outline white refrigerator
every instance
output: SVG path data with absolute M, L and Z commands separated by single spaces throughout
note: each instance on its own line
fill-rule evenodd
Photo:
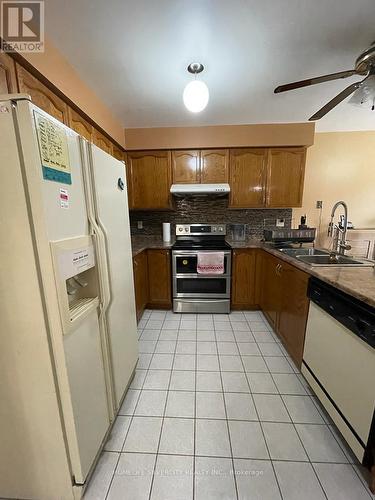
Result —
M 133 374 L 138 357 L 137 334 L 125 165 L 86 140 L 32 104 L 26 95 L 0 96 L 0 278 L 0 497 L 12 498 L 59 499 L 80 498 L 85 484 L 105 441 Z

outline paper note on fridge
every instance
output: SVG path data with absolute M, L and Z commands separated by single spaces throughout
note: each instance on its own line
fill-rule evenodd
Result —
M 71 171 L 69 157 L 68 145 L 66 131 L 64 127 L 59 125 L 50 119 L 34 111 L 42 165 L 43 177 L 46 180 L 50 180 L 66 184 L 71 184 Z
M 59 255 L 59 268 L 63 279 L 67 279 L 80 273 L 94 266 L 95 262 L 94 249 L 92 245 L 86 246 L 88 247 L 77 249 L 71 250 L 67 250 L 63 252 Z

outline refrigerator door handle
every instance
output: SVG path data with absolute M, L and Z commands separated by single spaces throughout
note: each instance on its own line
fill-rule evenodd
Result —
M 95 243 L 97 254 L 99 283 L 101 294 L 101 302 L 99 310 L 99 322 L 101 331 L 103 334 L 101 337 L 103 352 L 107 353 L 104 357 L 104 359 L 109 356 L 110 350 L 108 339 L 109 338 L 106 319 L 106 311 L 110 302 L 109 280 L 105 278 L 108 272 L 106 265 L 107 261 L 106 253 L 100 228 L 97 224 L 95 216 L 95 208 L 93 196 L 92 180 L 86 154 L 89 154 L 89 147 L 87 141 L 80 137 L 80 145 L 84 185 L 87 207 L 87 213 Z M 114 410 L 114 395 L 113 391 L 114 383 L 111 369 L 105 361 L 104 362 L 107 390 L 108 405 L 111 423 L 115 418 Z M 103 265 L 105 268 L 103 271 Z
M 102 277 L 105 290 L 105 298 L 103 306 L 106 312 L 110 305 L 112 297 L 110 281 L 109 262 L 107 247 L 107 238 L 106 229 L 100 217 L 98 208 L 97 207 L 97 197 L 94 170 L 91 166 L 90 171 L 91 185 L 92 199 L 93 207 L 92 205 L 93 216 L 97 233 L 100 241 L 101 251 L 101 263 L 104 270 Z M 87 152 L 90 166 L 93 162 L 91 144 L 87 142 Z
M 99 276 L 101 292 L 101 305 L 104 313 L 109 307 L 111 299 L 111 294 L 109 280 L 109 275 L 105 236 L 96 218 L 95 201 L 95 189 L 92 174 L 86 160 L 86 155 L 84 149 L 86 144 L 89 161 L 92 161 L 91 153 L 89 144 L 80 137 L 80 144 L 84 175 L 84 180 L 87 204 L 87 211 L 88 217 L 96 243 L 96 248 L 98 253 L 99 269 Z

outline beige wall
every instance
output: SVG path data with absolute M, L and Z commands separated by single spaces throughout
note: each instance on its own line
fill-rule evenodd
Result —
M 22 56 L 82 110 L 89 116 L 116 141 L 125 147 L 124 128 L 120 121 L 116 118 L 113 115 L 89 86 L 89 85 L 82 80 L 74 69 L 64 57 L 53 45 L 50 41 L 46 41 L 45 53 L 23 53 Z
M 349 211 L 349 219 L 358 228 L 375 227 L 375 131 L 368 131 L 364 132 L 346 132 L 316 133 L 314 146 L 308 149 L 307 156 L 303 208 L 292 211 L 296 224 L 302 214 L 307 213 L 309 225 L 318 227 L 320 211 L 315 208 L 317 199 L 323 201 L 321 233 L 320 245 L 325 243 L 324 237 L 326 233 L 332 207 L 336 201 L 343 200 L 347 202 Z
M 126 148 L 130 150 L 143 149 L 204 148 L 274 146 L 288 146 L 311 145 L 314 141 L 314 123 L 289 123 L 287 124 L 232 125 L 215 126 L 185 127 L 139 128 L 125 129 Z

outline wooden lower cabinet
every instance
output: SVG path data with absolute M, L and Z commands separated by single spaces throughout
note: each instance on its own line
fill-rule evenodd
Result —
M 281 298 L 281 281 L 278 275 L 278 269 L 279 259 L 263 251 L 261 258 L 261 280 L 260 303 L 261 308 L 275 331 L 277 328 L 278 314 L 279 314 Z
M 147 251 L 148 263 L 149 298 L 148 306 L 152 308 L 169 309 L 172 307 L 171 278 L 171 256 L 169 250 L 157 249 L 150 249 Z
M 171 259 L 170 250 L 158 249 L 145 250 L 133 257 L 134 280 L 137 321 L 141 319 L 144 309 L 148 307 L 156 309 L 172 309 L 171 280 Z
M 148 252 L 144 251 L 133 257 L 134 280 L 135 296 L 136 306 L 137 322 L 141 319 L 143 312 L 147 305 L 148 301 L 148 268 L 147 253 Z
M 280 263 L 279 274 L 281 285 L 281 299 L 277 331 L 282 339 L 285 346 L 293 360 L 300 366 L 301 365 L 304 345 L 306 324 L 307 320 L 309 305 L 309 301 L 307 297 L 307 291 L 309 275 L 298 269 L 284 262 Z
M 262 310 L 275 331 L 279 335 L 289 354 L 299 368 L 301 366 L 302 360 L 306 326 L 309 304 L 309 300 L 307 296 L 307 291 L 309 275 L 280 259 L 264 251 L 261 259 L 262 271 L 260 305 Z
M 234 249 L 232 253 L 232 284 L 231 301 L 232 309 L 246 310 L 247 309 L 254 309 L 257 307 L 256 294 L 256 264 L 258 256 L 258 251 L 255 249 Z

